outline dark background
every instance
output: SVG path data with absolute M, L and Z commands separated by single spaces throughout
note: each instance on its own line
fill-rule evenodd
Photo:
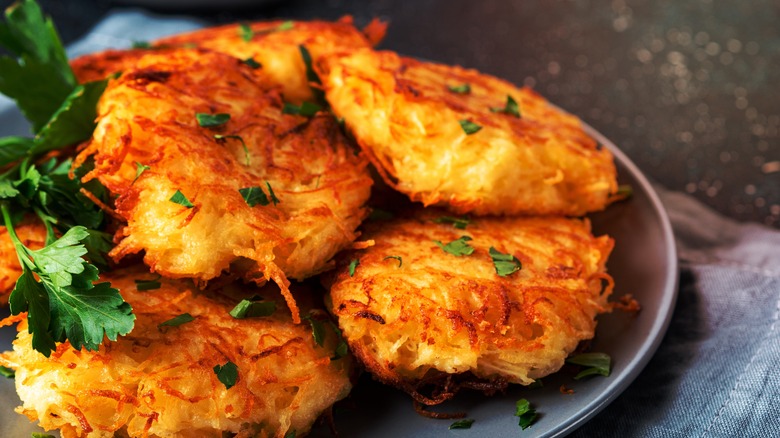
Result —
M 147 0 L 161 13 L 193 15 L 212 23 L 271 18 L 336 18 L 350 13 L 360 25 L 377 16 L 390 22 L 390 29 L 382 47 L 420 58 L 472 67 L 536 89 L 551 101 L 584 119 L 618 145 L 650 179 L 668 188 L 689 193 L 727 216 L 740 220 L 760 222 L 780 228 L 780 13 L 780 2 L 769 0 L 741 1 L 692 0 L 492 1 L 430 0 L 412 1 L 318 0 L 258 1 L 245 8 L 228 7 L 237 0 L 177 2 L 190 4 L 207 3 L 211 7 L 168 11 Z M 53 17 L 67 45 L 85 33 L 111 9 L 123 6 L 107 0 L 39 0 L 45 11 Z

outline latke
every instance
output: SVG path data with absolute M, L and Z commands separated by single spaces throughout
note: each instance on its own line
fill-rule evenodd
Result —
M 321 347 L 314 341 L 310 324 L 295 324 L 273 285 L 263 289 L 232 284 L 202 292 L 189 281 L 159 278 L 138 267 L 102 275 L 101 280 L 110 281 L 132 306 L 137 317 L 134 331 L 115 342 L 105 342 L 98 351 L 76 351 L 67 343 L 60 344 L 48 359 L 32 349 L 25 318 L 21 317 L 13 351 L 0 355 L 0 364 L 15 369 L 17 391 L 24 404 L 16 410 L 47 429 L 60 429 L 63 437 L 147 436 L 152 437 L 223 437 L 223 431 L 235 433 L 237 437 L 282 437 L 294 431 L 298 437 L 306 434 L 316 419 L 336 401 L 346 396 L 350 389 L 350 357 L 331 360 L 338 341 L 335 332 L 328 330 Z M 243 298 L 256 293 L 277 304 L 272 316 L 236 319 L 228 313 Z M 238 378 L 231 388 L 218 379 L 214 367 L 229 363 L 237 364 Z M 195 319 L 178 326 L 159 325 L 187 312 Z M 140 291 L 135 280 L 158 281 L 161 287 L 154 290 Z M 319 309 L 319 316 L 328 315 Z
M 99 103 L 97 126 L 89 146 L 78 156 L 77 163 L 93 156 L 96 168 L 85 176 L 84 181 L 96 178 L 115 195 L 116 213 L 128 222 L 116 235 L 117 245 L 109 254 L 116 260 L 143 251 L 146 264 L 154 271 L 171 278 L 191 277 L 205 282 L 227 271 L 261 283 L 272 278 L 280 286 L 298 321 L 292 298 L 287 290 L 288 278 L 303 279 L 329 268 L 329 260 L 356 237 L 355 230 L 366 213 L 363 204 L 369 198 L 371 182 L 364 159 L 358 156 L 331 115 L 323 113 L 308 117 L 283 113 L 284 103 L 277 91 L 251 74 L 250 68 L 232 56 L 203 50 L 174 50 L 161 53 L 151 51 L 109 84 Z M 221 115 L 230 119 L 214 127 L 201 126 L 196 114 Z
M 586 134 L 577 118 L 558 109 L 529 88 L 518 88 L 504 81 L 476 71 L 404 58 L 393 52 L 362 49 L 323 57 L 317 65 L 327 98 L 335 114 L 340 117 L 390 185 L 427 206 L 442 205 L 457 213 L 472 213 L 480 215 L 556 215 L 577 216 L 605 208 L 617 192 L 616 172 L 611 153 Z
M 17 280 L 22 273 L 22 268 L 12 241 L 5 226 L 0 225 L 0 305 L 4 305 L 8 303 L 8 299 L 15 286 Z M 46 236 L 46 230 L 43 224 L 37 218 L 29 217 L 13 227 L 15 232 L 24 245 L 33 250 L 42 248 L 45 244 Z
M 352 352 L 378 380 L 406 390 L 422 403 L 435 404 L 454 394 L 446 391 L 428 398 L 417 389 L 457 374 L 461 381 L 528 384 L 558 370 L 580 341 L 592 339 L 596 326 L 595 316 L 607 309 L 607 299 L 612 289 L 612 280 L 605 270 L 605 263 L 614 243 L 608 236 L 592 237 L 588 220 L 549 217 L 539 218 L 475 218 L 462 230 L 448 223 L 434 223 L 444 214 L 434 211 L 419 211 L 407 218 L 367 223 L 364 237 L 376 243 L 367 249 L 350 251 L 340 256 L 337 270 L 325 276 L 324 283 L 330 290 L 331 306 Z M 445 246 L 463 236 L 471 237 L 461 241 L 474 248 L 470 255 L 457 256 L 444 250 L 435 241 Z M 499 277 L 490 248 L 503 255 L 510 267 L 521 266 L 516 272 Z

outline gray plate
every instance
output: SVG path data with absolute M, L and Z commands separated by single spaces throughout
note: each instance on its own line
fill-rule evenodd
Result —
M 544 379 L 544 387 L 536 389 L 510 388 L 505 394 L 487 397 L 474 393 L 463 393 L 437 410 L 447 412 L 465 411 L 475 422 L 470 430 L 447 430 L 451 421 L 427 419 L 417 415 L 408 396 L 393 389 L 377 384 L 364 375 L 349 400 L 336 406 L 335 421 L 341 437 L 497 437 L 501 436 L 554 437 L 568 434 L 591 418 L 627 388 L 642 370 L 658 347 L 670 320 L 677 294 L 677 261 L 673 236 L 667 215 L 651 186 L 634 164 L 607 139 L 588 126 L 588 132 L 615 154 L 621 184 L 631 184 L 634 195 L 628 200 L 609 207 L 607 211 L 591 215 L 595 235 L 608 234 L 616 240 L 615 248 L 607 266 L 616 283 L 615 296 L 630 293 L 642 304 L 642 311 L 633 317 L 621 312 L 601 316 L 592 350 L 609 353 L 613 360 L 613 373 L 609 378 L 597 377 L 574 382 L 572 370 L 565 369 L 557 374 Z M 0 437 L 30 437 L 30 432 L 39 430 L 12 410 L 19 402 L 11 380 L 0 378 Z M 517 418 L 513 416 L 515 400 L 527 398 L 540 414 L 538 421 L 520 435 Z M 18 132 L 18 116 L 0 112 L 0 136 Z M 14 329 L 8 327 L 0 329 L 0 350 L 10 349 Z M 331 437 L 326 427 L 318 425 L 311 435 L 315 437 Z M 560 394 L 559 387 L 563 384 L 576 392 L 570 395 Z M 0 317 L 7 315 L 7 309 L 1 309 Z

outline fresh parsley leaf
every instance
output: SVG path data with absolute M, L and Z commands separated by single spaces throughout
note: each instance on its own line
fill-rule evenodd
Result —
M 193 205 L 184 194 L 179 190 L 177 190 L 172 197 L 168 200 L 170 201 L 177 204 L 181 205 L 187 208 L 191 208 L 194 207 L 194 203 Z
M 283 31 L 290 30 L 294 28 L 294 22 L 291 20 L 287 20 L 276 27 L 277 32 L 278 31 Z
M 633 194 L 633 189 L 631 185 L 627 184 L 623 184 L 623 185 L 618 186 L 618 191 L 617 189 L 616 195 L 620 197 L 622 199 L 626 199 L 632 196 Z
M 325 327 L 323 323 L 319 320 L 315 318 L 313 314 L 309 314 L 303 318 L 303 319 L 308 321 L 312 329 L 313 338 L 316 344 L 320 346 L 324 346 L 325 332 Z
M 357 266 L 358 266 L 360 262 L 359 259 L 352 259 L 349 264 L 348 268 L 350 277 L 353 277 Z
M 139 291 L 143 291 L 154 290 L 161 288 L 161 282 L 159 281 L 162 277 L 158 274 L 157 277 L 149 280 L 143 280 L 135 279 L 134 281 L 136 285 L 136 289 Z
M 0 92 L 15 100 L 21 111 L 31 123 L 34 132 L 38 132 L 49 120 L 65 99 L 77 85 L 76 79 L 68 63 L 66 54 L 52 22 L 49 18 L 44 16 L 39 6 L 32 0 L 20 0 L 5 10 L 5 22 L 0 23 L 0 44 L 19 58 L 0 56 Z
M 458 256 L 471 255 L 475 249 L 466 242 L 473 240 L 472 238 L 464 235 L 457 239 L 450 242 L 445 245 L 441 241 L 435 240 L 433 242 L 443 250 L 453 255 Z
M 502 253 L 491 246 L 489 250 L 489 253 L 492 259 L 497 274 L 503 277 L 514 273 L 520 270 L 522 266 L 519 260 L 511 254 L 506 254 Z
M 225 139 L 235 139 L 240 141 L 242 145 L 244 151 L 245 157 L 245 165 L 248 166 L 250 165 L 250 155 L 249 150 L 244 140 L 241 136 L 237 135 L 223 135 L 217 134 L 213 136 L 217 141 L 222 141 Z
M 151 49 L 152 45 L 147 41 L 133 41 L 131 47 L 133 49 Z
M 267 181 L 266 180 L 266 185 L 268 189 L 270 198 L 272 203 L 274 204 L 274 206 L 281 202 L 276 196 L 269 182 Z
M 471 90 L 470 84 L 466 83 L 463 84 L 455 86 L 448 86 L 449 91 L 459 94 L 468 94 L 472 91 Z
M 285 102 L 282 111 L 284 114 L 299 115 L 306 117 L 312 117 L 323 108 L 320 105 L 306 101 L 305 101 L 299 106 Z
M 325 100 L 325 96 L 323 91 L 320 87 L 322 83 L 319 77 L 313 67 L 311 54 L 304 45 L 299 45 L 299 49 L 303 62 L 304 62 L 307 80 L 310 85 L 311 89 L 316 101 L 324 104 Z M 314 87 L 310 84 L 315 84 Z
M 491 112 L 502 113 L 514 116 L 514 117 L 521 118 L 521 115 L 518 103 L 509 95 L 507 95 L 507 99 L 506 103 L 504 107 L 494 107 L 490 108 Z
M 608 377 L 611 371 L 611 358 L 608 354 L 596 352 L 585 353 L 565 359 L 567 363 L 584 366 L 587 368 L 578 373 L 574 378 L 578 380 L 584 377 L 592 375 L 600 375 Z
M 195 317 L 188 313 L 183 313 L 166 321 L 162 323 L 158 324 L 158 328 L 167 327 L 176 327 L 194 321 Z
M 531 405 L 529 401 L 525 399 L 521 399 L 516 402 L 516 409 L 515 416 L 519 417 L 519 425 L 523 430 L 529 427 L 534 423 L 538 416 L 535 409 Z
M 483 128 L 479 125 L 475 123 L 465 119 L 459 121 L 463 131 L 468 135 L 470 135 L 474 134 L 482 129 Z
M 2 366 L 0 366 L 0 376 L 1 376 L 12 379 L 15 377 L 15 371 L 12 369 Z
M 216 365 L 213 369 L 219 381 L 225 385 L 226 389 L 232 388 L 236 383 L 238 379 L 239 375 L 238 369 L 237 365 L 230 361 L 223 365 Z
M 37 432 L 33 432 L 31 435 L 31 438 L 55 438 L 54 436 L 49 434 Z
M 449 427 L 450 430 L 459 429 L 470 429 L 473 424 L 476 421 L 473 419 L 462 419 L 452 423 Z
M 402 257 L 400 256 L 395 256 L 391 255 L 384 258 L 383 260 L 392 259 L 394 259 L 398 261 L 398 266 L 399 268 L 402 267 Z
M 253 207 L 258 204 L 262 206 L 268 206 L 271 202 L 267 196 L 260 187 L 255 186 L 251 187 L 243 188 L 238 190 L 242 197 L 249 206 Z
M 238 30 L 239 34 L 244 41 L 247 42 L 251 41 L 254 36 L 254 32 L 249 24 L 245 23 L 241 23 Z
M 339 328 L 333 321 L 329 319 L 328 321 L 330 325 L 337 337 L 337 344 L 335 350 L 335 356 L 331 359 L 339 359 L 345 357 L 348 353 L 348 345 L 345 339 L 344 339 L 342 331 Z
M 236 305 L 229 313 L 234 319 L 242 319 L 254 317 L 263 317 L 270 316 L 276 311 L 276 303 L 273 301 L 261 301 L 244 299 Z
M 151 169 L 151 167 L 143 164 L 137 161 L 135 162 L 136 168 L 136 173 L 132 183 L 131 182 L 131 186 L 145 171 Z
M 258 62 L 252 57 L 248 57 L 248 58 L 242 60 L 242 62 L 248 66 L 253 69 L 257 69 L 262 68 L 262 64 Z
M 434 223 L 443 224 L 452 224 L 455 228 L 460 229 L 466 229 L 467 226 L 471 224 L 471 220 L 466 216 L 460 217 L 460 218 L 448 216 L 443 216 L 433 220 Z
M 0 169 L 26 156 L 35 144 L 34 139 L 15 136 L 9 136 L 11 137 L 0 138 Z
M 207 113 L 196 113 L 196 117 L 198 124 L 202 127 L 210 128 L 214 127 L 218 127 L 223 125 L 227 123 L 231 118 L 230 114 L 224 113 L 209 114 Z

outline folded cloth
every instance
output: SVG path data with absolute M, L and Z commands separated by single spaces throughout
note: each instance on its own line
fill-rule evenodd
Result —
M 744 437 L 777 436 L 780 430 L 780 329 L 778 322 L 780 311 L 780 232 L 757 224 L 736 222 L 721 216 L 687 195 L 656 188 L 668 212 L 674 230 L 681 269 L 678 301 L 667 333 L 658 351 L 632 385 L 599 414 L 575 432 L 573 437 Z

